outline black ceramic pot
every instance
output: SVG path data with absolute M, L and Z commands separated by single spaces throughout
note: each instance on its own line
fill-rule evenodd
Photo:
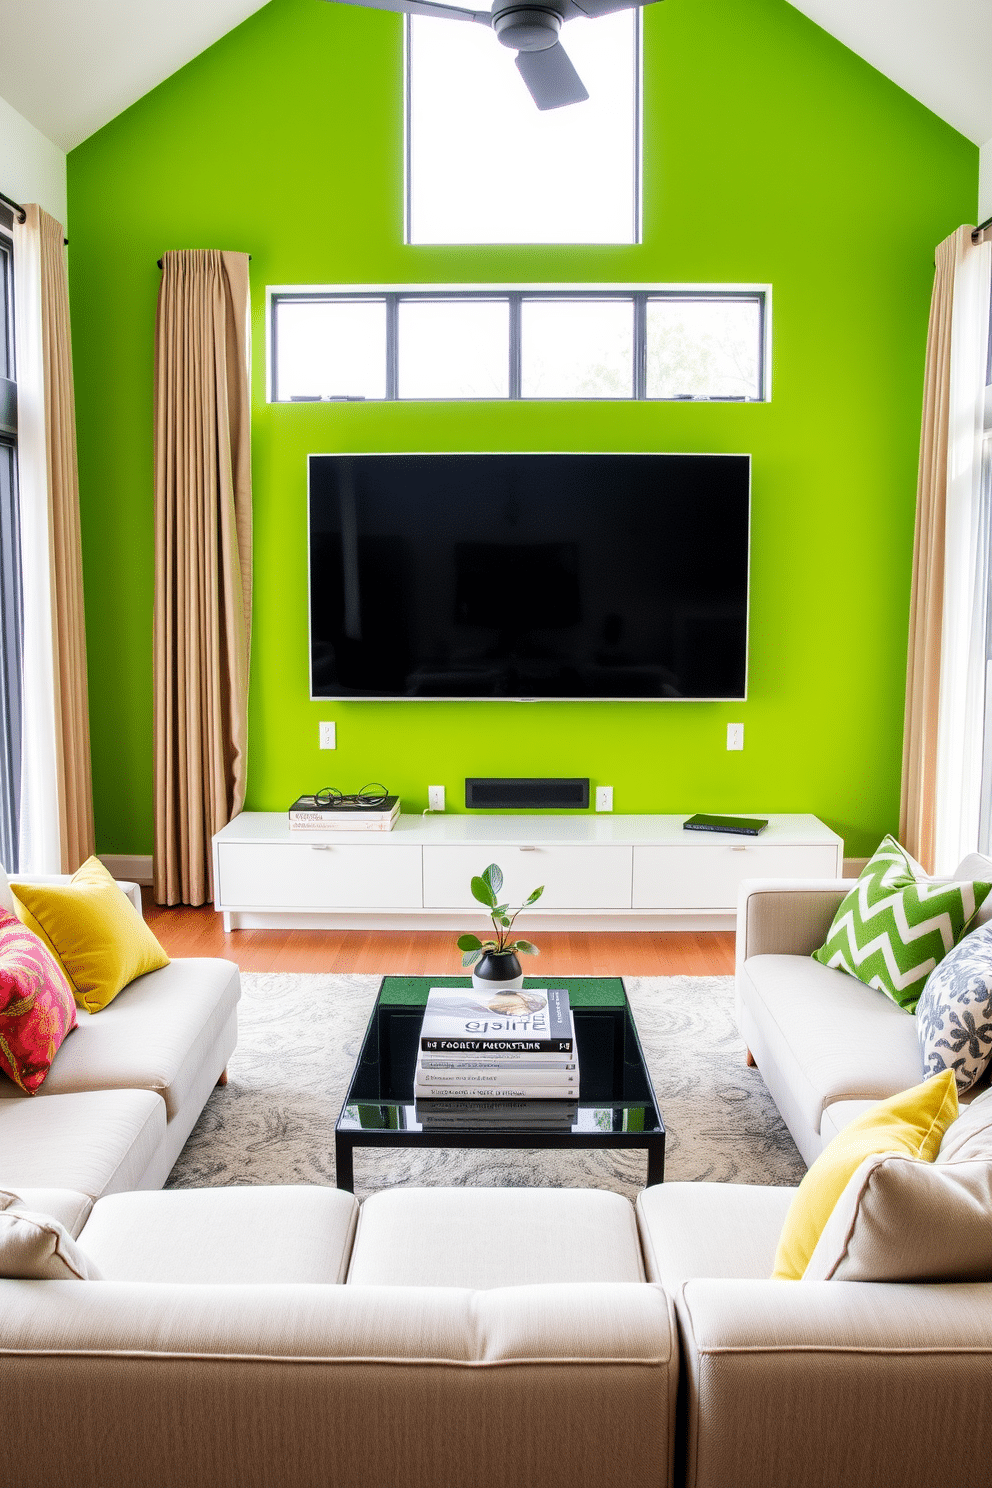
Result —
M 518 990 L 522 987 L 523 975 L 520 963 L 515 953 L 511 951 L 501 952 L 485 952 L 473 968 L 472 976 L 473 984 L 494 991 L 509 990 Z

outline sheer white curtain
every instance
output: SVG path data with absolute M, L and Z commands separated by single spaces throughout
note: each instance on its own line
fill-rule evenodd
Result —
M 992 243 L 972 244 L 969 233 L 960 233 L 954 280 L 951 340 L 944 569 L 935 802 L 935 872 L 950 874 L 965 855 L 978 849 L 981 812 L 986 665 L 992 524 L 987 483 L 982 478 L 985 387 L 989 348 L 990 280 L 992 276 Z
M 40 225 L 37 209 L 29 210 L 26 222 L 14 228 L 15 335 L 18 381 L 18 473 L 24 606 L 23 629 L 22 765 L 20 817 L 20 873 L 58 873 L 62 870 L 56 730 L 53 607 L 50 552 L 50 524 L 42 316 L 42 273 Z

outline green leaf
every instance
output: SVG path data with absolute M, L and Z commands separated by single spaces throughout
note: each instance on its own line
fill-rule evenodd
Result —
M 515 942 L 513 949 L 528 955 L 538 955 L 540 950 L 532 943 L 526 940 L 519 940 Z
M 475 934 L 467 933 L 459 937 L 456 942 L 458 948 L 463 951 L 481 951 L 482 945 L 481 940 Z
M 493 913 L 493 917 L 496 923 L 504 928 L 510 928 L 512 921 L 508 916 L 494 911 Z
M 474 965 L 477 960 L 479 960 L 482 954 L 481 946 L 478 950 L 468 950 L 463 954 L 461 963 L 463 967 L 468 967 Z
M 490 910 L 497 904 L 497 897 L 484 877 L 474 876 L 470 882 L 471 893 L 475 899 Z
M 494 896 L 492 903 L 496 903 L 496 896 L 498 896 L 503 886 L 503 875 L 499 866 L 494 863 L 488 866 L 484 871 L 482 877 L 489 884 Z
M 544 886 L 540 886 L 532 892 L 525 902 L 525 907 L 535 903 L 540 898 L 544 891 Z

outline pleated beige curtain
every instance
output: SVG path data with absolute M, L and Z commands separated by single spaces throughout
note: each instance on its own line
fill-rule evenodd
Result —
M 155 897 L 159 903 L 200 905 L 212 897 L 211 836 L 243 809 L 246 777 L 248 668 L 251 603 L 250 359 L 248 255 L 216 251 L 187 251 L 165 253 L 156 324 L 155 409 L 155 568 L 154 649 Z
M 20 493 L 24 600 L 24 700 L 21 805 L 21 871 L 73 871 L 95 851 L 75 415 L 68 290 L 63 226 L 37 205 L 28 205 L 25 222 L 15 230 L 15 270 L 17 277 L 17 317 Z
M 943 607 L 950 395 L 951 343 L 954 280 L 959 260 L 971 245 L 971 228 L 961 227 L 937 247 L 927 343 L 922 426 L 914 541 L 900 815 L 900 841 L 928 871 L 933 871 L 935 853 L 938 722 Z

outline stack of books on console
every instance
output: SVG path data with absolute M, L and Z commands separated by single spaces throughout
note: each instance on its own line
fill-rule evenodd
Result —
M 528 989 L 518 992 L 492 992 L 474 987 L 462 989 L 430 989 L 422 1027 L 414 1084 L 418 1113 L 425 1112 L 432 1127 L 450 1116 L 454 1126 L 474 1102 L 489 1102 L 493 1121 L 503 1126 L 513 1119 L 530 1126 L 537 1121 L 560 1122 L 578 1107 L 579 1065 L 567 990 L 563 989 Z
M 399 797 L 393 795 L 387 796 L 381 806 L 363 806 L 350 803 L 329 804 L 319 801 L 312 795 L 302 795 L 289 808 L 289 830 L 295 832 L 322 832 L 348 830 L 363 831 L 388 831 L 392 829 L 400 813 Z

